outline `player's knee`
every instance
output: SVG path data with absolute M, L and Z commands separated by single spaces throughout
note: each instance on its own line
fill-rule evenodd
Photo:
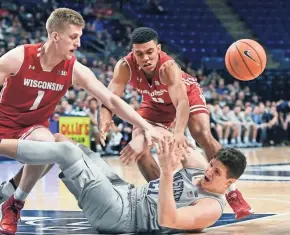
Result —
M 222 132 L 222 130 L 223 130 L 221 125 L 218 125 L 217 124 L 216 129 L 218 132 Z
M 76 161 L 80 159 L 82 155 L 82 151 L 74 144 L 68 141 L 63 141 L 65 142 L 60 142 L 56 143 L 58 146 L 58 150 L 59 158 L 64 159 L 65 159 L 69 158 L 71 162 L 71 160 Z
M 24 139 L 29 140 L 37 141 L 50 142 L 54 142 L 55 140 L 53 134 L 46 128 L 38 128 L 34 130 Z

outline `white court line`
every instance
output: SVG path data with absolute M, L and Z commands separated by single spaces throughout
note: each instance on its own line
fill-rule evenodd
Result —
M 205 232 L 208 230 L 210 230 L 220 228 L 227 227 L 235 225 L 239 225 L 248 223 L 252 222 L 261 221 L 259 220 L 273 219 L 273 217 L 277 217 L 286 215 L 290 215 L 290 212 L 285 212 L 287 213 L 277 214 L 279 215 L 268 216 L 260 218 L 253 219 L 245 221 L 238 222 L 224 225 L 217 226 L 206 229 Z M 274 213 L 262 213 L 265 214 L 276 214 Z M 275 221 L 275 218 L 274 219 Z
M 285 200 L 273 199 L 259 198 L 246 197 L 248 198 L 246 199 L 252 199 L 266 201 L 272 201 L 277 202 L 290 203 L 290 200 L 286 201 Z
M 288 197 L 289 199 L 289 193 L 288 195 L 284 194 L 286 195 L 276 194 L 245 194 L 247 193 L 243 194 L 244 195 L 251 196 L 266 197 L 271 197 L 275 196 L 280 197 Z

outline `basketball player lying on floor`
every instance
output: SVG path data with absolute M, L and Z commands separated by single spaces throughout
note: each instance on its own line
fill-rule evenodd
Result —
M 51 164 L 56 163 L 62 171 L 59 176 L 77 200 L 79 206 L 90 223 L 97 231 L 104 233 L 127 233 L 160 231 L 170 233 L 182 230 L 201 230 L 215 223 L 221 215 L 226 204 L 224 195 L 229 185 L 242 175 L 246 166 L 246 157 L 239 151 L 232 148 L 220 149 L 208 166 L 202 155 L 197 151 L 190 149 L 188 153 L 177 149 L 175 144 L 169 146 L 170 141 L 167 135 L 159 144 L 160 149 L 158 156 L 160 167 L 160 178 L 142 186 L 134 187 L 121 179 L 99 156 L 83 145 L 77 146 L 61 135 L 57 135 L 56 140 L 61 142 L 54 143 L 50 142 L 39 142 L 27 140 L 3 139 L 0 144 L 0 154 L 28 164 Z M 4 202 L 2 210 L 9 204 Z M 15 200 L 12 196 L 9 200 Z

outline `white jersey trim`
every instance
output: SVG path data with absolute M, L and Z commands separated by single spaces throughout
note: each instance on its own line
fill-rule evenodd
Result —
M 124 59 L 128 65 L 130 72 L 130 78 L 128 82 L 128 84 L 131 80 L 132 76 L 132 71 L 129 63 L 125 57 L 124 58 Z

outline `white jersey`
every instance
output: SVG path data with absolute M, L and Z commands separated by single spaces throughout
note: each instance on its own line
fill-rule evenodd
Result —
M 158 231 L 166 233 L 179 232 L 178 230 L 161 227 L 158 223 L 158 216 L 157 207 L 159 187 L 159 179 L 152 181 L 142 187 L 138 187 L 131 190 L 136 190 L 137 196 L 136 214 L 137 222 L 137 232 L 151 232 Z M 205 191 L 201 188 L 192 182 L 192 178 L 204 176 L 205 170 L 201 169 L 191 168 L 185 168 L 175 173 L 173 183 L 174 197 L 177 208 L 179 208 L 193 205 L 199 200 L 205 198 L 212 198 L 217 200 L 220 203 L 222 211 L 226 204 L 226 200 L 224 196 L 225 195 L 213 193 Z

